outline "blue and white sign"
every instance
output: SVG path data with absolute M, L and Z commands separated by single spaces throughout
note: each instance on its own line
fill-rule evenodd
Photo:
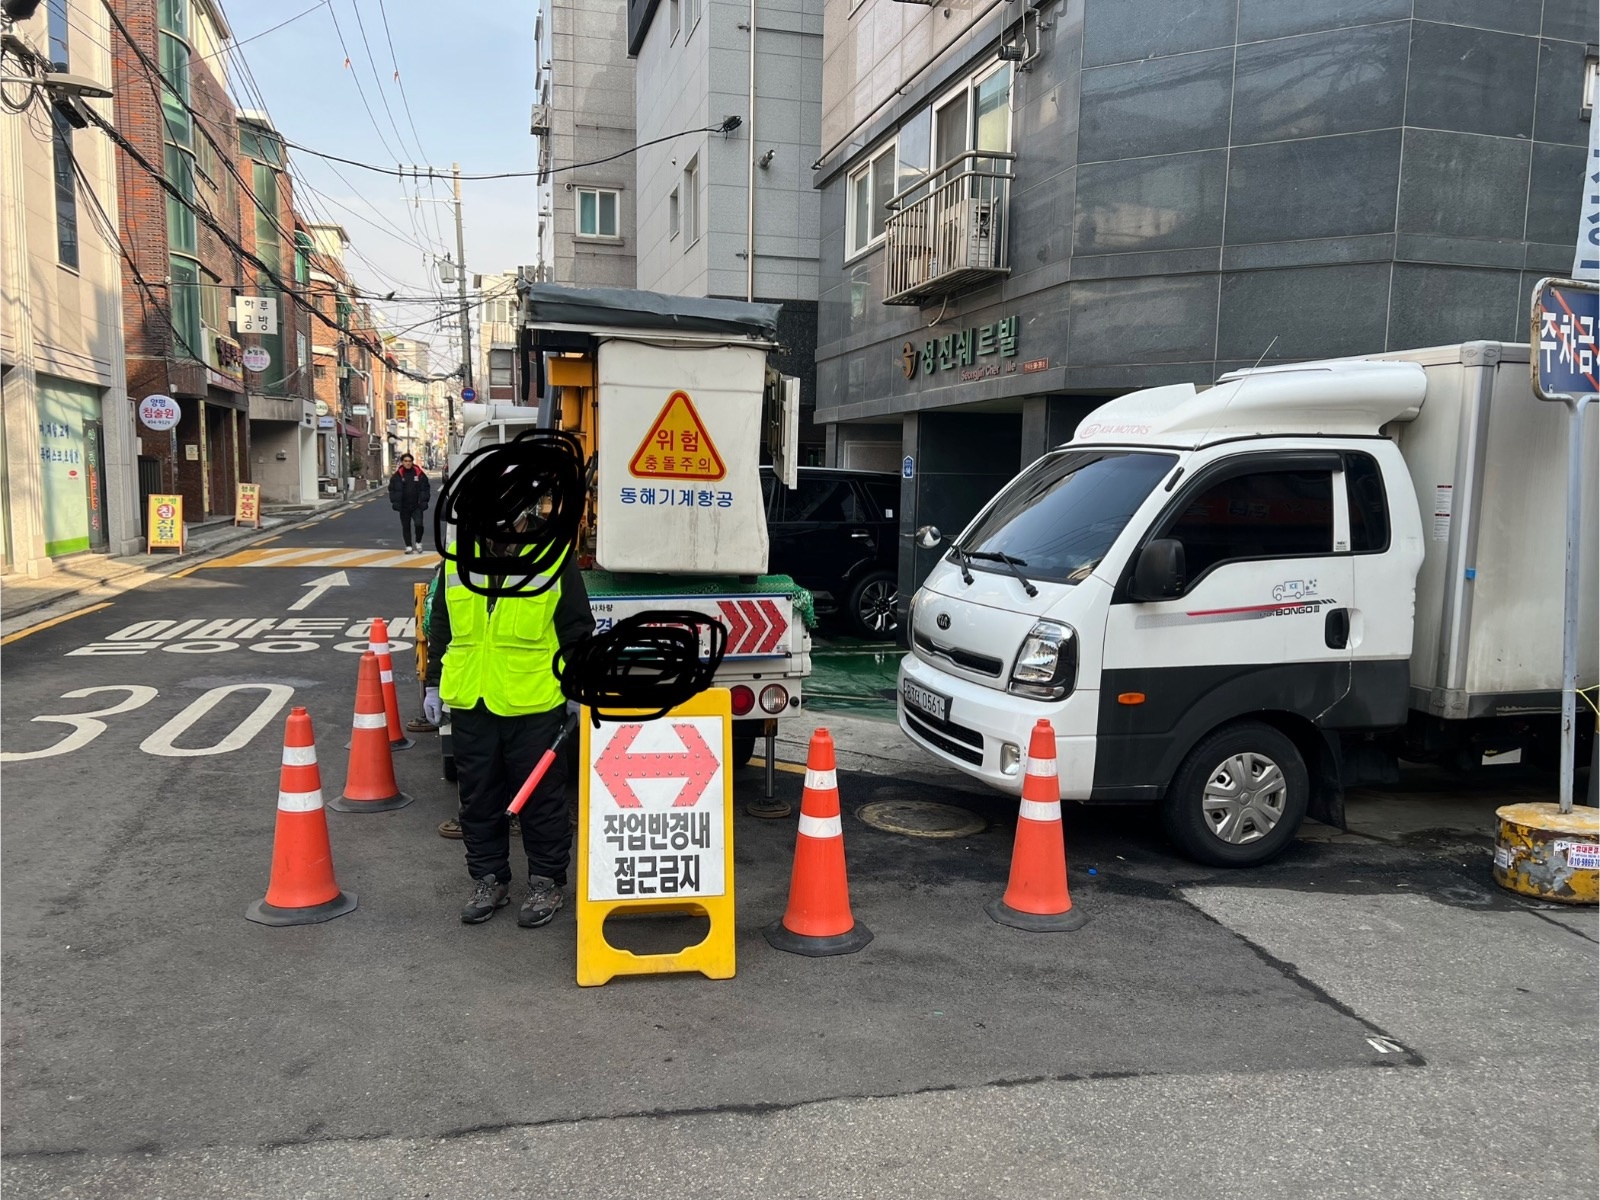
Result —
M 476 400 L 477 394 L 474 388 L 470 387 L 463 387 L 460 394 L 462 400 L 469 403 Z
M 1551 282 L 1542 286 L 1534 301 L 1532 334 L 1536 391 L 1545 399 L 1568 395 L 1600 394 L 1600 360 L 1597 356 L 1596 336 L 1600 331 L 1600 293 L 1593 288 Z
M 914 478 L 915 472 L 915 462 L 913 457 L 908 455 L 904 457 L 902 464 L 902 477 L 908 480 Z

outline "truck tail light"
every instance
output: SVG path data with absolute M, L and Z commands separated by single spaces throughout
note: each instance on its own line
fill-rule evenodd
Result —
M 741 717 L 749 713 L 755 705 L 755 695 L 752 689 L 744 685 L 736 685 L 731 690 L 731 708 L 734 716 Z
M 786 689 L 779 684 L 770 684 L 762 689 L 760 696 L 760 705 L 763 711 L 771 715 L 775 715 L 784 711 L 788 704 L 789 697 Z

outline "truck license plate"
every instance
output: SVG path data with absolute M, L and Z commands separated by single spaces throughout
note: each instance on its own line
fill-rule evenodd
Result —
M 906 704 L 942 722 L 948 720 L 950 699 L 917 684 L 908 679 L 902 679 L 901 684 L 901 695 Z

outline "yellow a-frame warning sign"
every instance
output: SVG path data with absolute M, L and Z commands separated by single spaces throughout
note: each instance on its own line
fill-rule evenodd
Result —
M 631 460 L 629 472 L 636 477 L 693 480 L 722 480 L 727 470 L 688 393 L 679 390 L 672 393 Z

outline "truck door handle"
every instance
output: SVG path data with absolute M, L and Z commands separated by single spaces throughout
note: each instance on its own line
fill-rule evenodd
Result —
M 1349 609 L 1344 608 L 1336 608 L 1328 610 L 1325 619 L 1325 641 L 1328 648 L 1341 650 L 1347 648 L 1349 643 L 1350 623 Z

